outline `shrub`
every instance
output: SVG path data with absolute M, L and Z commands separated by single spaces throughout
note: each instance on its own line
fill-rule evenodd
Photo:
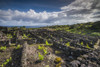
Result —
M 6 46 L 2 46 L 1 45 L 0 50 L 6 50 Z
M 47 67 L 49 67 L 49 65 L 44 66 Z
M 70 46 L 70 42 L 69 42 L 64 45 L 67 45 L 69 47 Z
M 81 34 L 81 32 L 78 32 L 78 34 Z
M 54 61 L 57 63 L 61 62 L 62 59 L 60 57 L 56 57 Z
M 48 53 L 46 49 L 43 49 L 44 53 L 44 55 Z
M 62 62 L 61 62 L 57 64 L 56 67 L 61 67 Z
M 83 45 L 83 42 L 81 42 L 81 45 Z
M 62 42 L 63 40 L 61 37 L 60 41 Z
M 92 40 L 90 43 L 92 44 Z
M 100 33 L 98 32 L 94 32 L 90 34 L 93 36 L 100 36 Z
M 12 59 L 12 57 L 8 58 L 10 59 L 5 59 L 7 60 L 3 63 L 2 64 L 1 66 L 0 64 L 1 67 L 5 67 L 3 66 L 5 65 L 11 61 Z
M 42 44 L 42 46 L 38 45 L 38 49 L 41 50 L 43 50 L 45 56 L 46 53 L 47 55 L 47 51 L 46 46 L 45 48 Z
M 40 53 L 39 51 L 38 56 L 40 61 L 44 60 L 44 56 L 40 54 Z
M 90 48 L 88 44 L 87 45 L 87 46 L 85 47 Z
M 3 67 L 4 67 L 4 64 L 3 64 L 1 65 L 0 66 Z
M 17 45 L 16 49 L 19 49 L 21 46 L 22 45 Z
M 38 49 L 42 50 L 44 48 L 42 46 L 38 45 Z
M 55 51 L 55 54 L 60 54 L 62 52 L 60 51 Z
M 28 38 L 29 37 L 25 34 L 23 34 L 22 39 Z
M 12 38 L 12 35 L 11 34 L 7 34 L 7 38 Z
M 49 44 L 47 40 L 46 41 L 45 43 L 47 43 L 45 44 L 49 46 L 53 44 Z

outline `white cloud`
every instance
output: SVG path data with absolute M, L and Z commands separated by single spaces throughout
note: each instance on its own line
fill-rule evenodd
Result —
M 61 10 L 66 13 L 67 13 L 68 17 L 72 19 L 74 19 L 80 23 L 83 21 L 84 22 L 94 21 L 98 21 L 100 19 L 100 15 L 96 13 L 100 13 L 100 9 L 96 7 L 100 7 L 100 1 L 98 0 L 76 0 L 67 6 L 61 7 Z M 98 18 L 92 18 L 95 17 L 95 13 L 97 15 L 99 15 Z
M 91 9 L 91 7 L 93 4 L 94 0 L 75 0 L 75 1 L 71 3 L 71 4 L 67 6 L 61 7 L 62 10 L 66 10 L 69 11 L 75 9 L 76 10 L 87 9 Z
M 100 8 L 99 10 L 100 5 L 100 1 L 98 0 L 76 0 L 74 1 L 70 4 L 67 6 L 65 6 L 61 7 L 61 11 L 57 12 L 45 12 L 47 11 L 39 12 L 34 11 L 36 10 L 30 9 L 30 10 L 26 12 L 15 10 L 7 9 L 9 10 L 0 10 L 0 25 L 17 25 L 21 26 L 19 25 L 32 26 L 30 25 L 34 26 L 38 26 L 51 25 L 58 25 L 71 24 L 85 22 L 94 21 L 98 21 L 100 18 Z
M 45 12 L 47 11 L 40 12 L 38 13 L 31 9 L 29 11 L 25 12 L 20 11 L 16 10 L 14 10 L 8 9 L 10 10 L 5 11 L 7 10 L 0 10 L 0 20 L 4 20 L 2 21 L 7 23 L 7 26 L 9 22 L 9 25 L 14 25 L 14 24 L 19 25 L 20 22 L 20 25 L 25 25 L 23 24 L 30 25 L 30 24 L 33 25 L 41 24 L 39 25 L 43 24 L 50 25 L 48 24 L 54 23 L 55 19 L 64 17 L 68 16 L 66 14 L 59 12 Z M 12 23 L 13 21 L 13 24 Z

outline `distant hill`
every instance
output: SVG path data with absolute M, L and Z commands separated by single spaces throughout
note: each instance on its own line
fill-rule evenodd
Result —
M 23 29 L 21 28 L 27 29 L 25 28 L 32 29 L 42 29 L 43 28 L 55 30 L 61 30 L 72 33 L 85 35 L 98 36 L 100 36 L 100 21 L 96 21 L 98 22 L 92 22 L 84 23 L 69 25 L 59 25 L 51 26 L 43 27 L 39 27 L 35 26 L 37 27 L 33 26 L 25 26 L 21 27 L 23 26 L 16 27 L 18 26 L 13 27 L 15 26 L 7 27 L 1 27 L 0 25 L 0 29 L 1 31 L 5 30 L 3 31 L 8 30 L 10 30 L 16 28 Z
M 57 30 L 62 30 L 72 33 L 80 34 L 85 35 L 98 36 L 100 36 L 100 21 L 96 21 L 98 22 L 93 22 L 83 23 L 71 25 L 59 25 L 44 27 L 47 28 Z
M 91 27 L 89 28 L 92 30 L 100 32 L 100 21 L 93 23 Z

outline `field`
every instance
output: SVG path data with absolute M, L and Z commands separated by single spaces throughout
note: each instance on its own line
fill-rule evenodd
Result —
M 97 22 L 93 23 L 78 24 L 72 25 L 61 25 L 53 26 L 38 28 L 27 28 L 23 27 L 19 28 L 15 27 L 11 28 L 4 27 L 0 27 L 0 66 L 3 67 L 100 67 L 100 26 L 100 22 Z

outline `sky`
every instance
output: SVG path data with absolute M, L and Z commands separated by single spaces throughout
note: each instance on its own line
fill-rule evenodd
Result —
M 0 26 L 39 26 L 60 25 L 69 25 L 79 23 L 84 23 L 89 22 L 100 21 L 100 0 L 0 0 Z

